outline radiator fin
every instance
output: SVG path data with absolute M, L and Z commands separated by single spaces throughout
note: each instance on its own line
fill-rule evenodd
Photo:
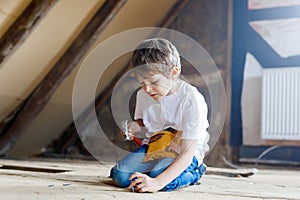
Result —
M 271 140 L 300 140 L 300 68 L 280 68 L 265 69 L 263 73 L 262 80 L 262 104 L 261 127 L 261 138 Z

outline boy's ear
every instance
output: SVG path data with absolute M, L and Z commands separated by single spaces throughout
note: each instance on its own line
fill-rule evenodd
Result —
M 180 73 L 180 69 L 177 67 L 173 67 L 171 71 L 171 76 L 174 77 L 178 77 L 176 76 Z

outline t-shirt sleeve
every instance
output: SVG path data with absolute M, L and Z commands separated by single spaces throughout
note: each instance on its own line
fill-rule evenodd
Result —
M 204 98 L 198 91 L 194 91 L 193 94 L 191 94 L 187 97 L 182 109 L 183 111 L 182 132 L 183 130 L 182 138 L 185 139 L 191 139 L 198 140 L 198 143 L 205 143 L 207 139 L 207 134 L 208 136 L 207 130 L 208 126 L 207 113 L 208 112 L 207 105 Z

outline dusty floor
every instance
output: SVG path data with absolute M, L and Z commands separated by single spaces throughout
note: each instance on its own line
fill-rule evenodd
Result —
M 207 173 L 202 179 L 200 185 L 192 186 L 172 192 L 160 192 L 152 194 L 148 193 L 144 194 L 130 192 L 129 190 L 115 187 L 110 184 L 108 177 L 110 166 L 102 165 L 98 162 L 88 161 L 46 160 L 41 160 L 37 161 L 29 160 L 0 160 L 0 199 L 3 200 L 26 200 L 35 200 L 39 199 L 43 200 L 52 199 L 93 200 L 120 199 L 124 200 L 131 199 L 155 200 L 164 199 L 174 199 L 178 200 L 185 199 L 223 199 L 300 199 L 300 170 L 279 170 L 261 169 L 256 173 L 249 177 L 236 176 L 236 172 L 244 172 L 230 169 L 223 169 L 208 167 Z

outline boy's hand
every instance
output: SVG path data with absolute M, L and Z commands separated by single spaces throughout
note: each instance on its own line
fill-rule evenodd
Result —
M 129 122 L 128 125 L 128 131 L 129 135 L 135 136 L 134 135 L 134 133 L 137 132 L 141 131 L 142 129 L 138 123 L 139 122 L 133 121 L 131 122 Z
M 124 140 L 128 140 L 128 137 L 127 139 L 126 135 L 123 130 L 120 130 L 120 134 L 122 139 Z M 128 132 L 129 138 L 130 141 L 131 139 L 132 141 L 133 137 L 131 134 L 130 136 Z
M 130 180 L 133 180 L 129 186 L 127 187 L 130 189 L 135 188 L 133 189 L 137 192 L 156 192 L 163 188 L 159 182 L 154 178 L 149 177 L 148 175 L 137 172 L 136 172 L 129 177 Z
M 130 140 L 132 140 L 134 136 L 134 133 L 140 131 L 141 131 L 142 128 L 139 126 L 138 122 L 134 121 L 130 122 L 128 124 L 127 132 Z M 124 130 L 120 130 L 120 133 L 123 139 L 125 139 L 126 136 L 124 132 L 122 131 Z

